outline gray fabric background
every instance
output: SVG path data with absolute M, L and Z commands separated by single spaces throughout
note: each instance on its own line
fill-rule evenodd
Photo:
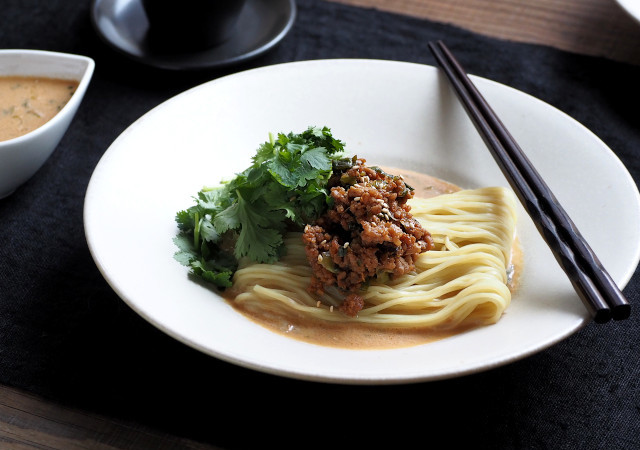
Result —
M 4 0 L 0 21 L 0 48 L 33 48 L 85 54 L 96 60 L 96 72 L 73 124 L 46 165 L 12 196 L 0 201 L 0 383 L 22 388 L 72 406 L 163 429 L 182 436 L 228 448 L 246 447 L 257 439 L 266 448 L 372 447 L 432 447 L 435 436 L 443 437 L 445 444 L 465 444 L 480 449 L 627 449 L 640 448 L 640 395 L 639 315 L 635 308 L 629 320 L 602 325 L 592 324 L 546 351 L 500 368 L 452 380 L 394 386 L 348 386 L 296 381 L 246 370 L 204 355 L 164 335 L 129 309 L 109 287 L 93 263 L 84 236 L 82 216 L 84 195 L 91 173 L 109 144 L 132 122 L 159 103 L 188 88 L 235 71 L 282 62 L 324 58 L 375 58 L 435 64 L 427 47 L 428 40 L 443 39 L 471 73 L 501 82 L 533 95 L 566 112 L 597 134 L 621 159 L 637 182 L 640 178 L 640 131 L 638 115 L 640 68 L 602 59 L 575 55 L 540 46 L 517 44 L 483 37 L 444 24 L 312 0 L 299 0 L 297 21 L 291 33 L 270 53 L 237 67 L 193 73 L 168 73 L 143 67 L 113 52 L 99 40 L 89 21 L 89 1 L 74 0 Z M 640 295 L 638 272 L 624 291 L 635 306 Z M 304 441 L 292 438 L 301 432 Z

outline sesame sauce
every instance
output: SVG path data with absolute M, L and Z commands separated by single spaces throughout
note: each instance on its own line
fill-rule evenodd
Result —
M 0 141 L 12 139 L 26 134 L 40 127 L 50 120 L 65 106 L 76 90 L 79 84 L 76 80 L 14 76 L 0 76 Z

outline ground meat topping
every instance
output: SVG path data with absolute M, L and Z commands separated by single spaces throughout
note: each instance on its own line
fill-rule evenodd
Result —
M 367 167 L 365 159 L 354 158 L 352 167 L 335 173 L 329 181 L 330 195 L 334 205 L 314 223 L 306 226 L 303 235 L 306 254 L 314 273 L 308 290 L 321 295 L 325 287 L 334 285 L 345 292 L 345 300 L 339 309 L 348 315 L 355 316 L 364 305 L 362 298 L 356 294 L 371 278 L 383 279 L 397 277 L 415 270 L 415 262 L 419 254 L 433 247 L 431 236 L 410 213 L 410 206 L 406 203 L 413 195 L 413 191 L 401 177 L 390 175 L 375 167 Z
M 338 309 L 346 315 L 351 317 L 355 317 L 360 310 L 364 307 L 364 299 L 360 296 L 356 294 L 349 294 L 344 300 Z

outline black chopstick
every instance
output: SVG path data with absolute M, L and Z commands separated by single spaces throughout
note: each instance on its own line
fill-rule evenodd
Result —
M 629 318 L 631 309 L 629 303 L 568 215 L 515 140 L 469 78 L 460 64 L 442 41 L 428 43 L 429 48 L 446 75 L 461 102 L 514 191 L 552 251 L 556 259 L 569 278 L 576 291 L 595 322 L 604 323 L 611 319 L 620 320 Z

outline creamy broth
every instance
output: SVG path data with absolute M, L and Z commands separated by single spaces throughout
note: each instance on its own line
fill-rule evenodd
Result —
M 79 82 L 72 80 L 38 77 L 6 76 L 0 76 L 0 141 L 12 139 L 26 134 L 40 127 L 56 115 L 66 104 L 77 89 Z
M 429 343 L 455 335 L 476 327 L 473 323 L 467 323 L 463 326 L 436 328 L 384 328 L 356 322 L 330 322 L 311 319 L 295 313 L 283 314 L 252 309 L 233 303 L 233 288 L 227 294 L 227 299 L 234 308 L 253 321 L 273 331 L 295 339 L 319 345 L 351 349 L 387 349 L 413 346 Z M 405 170 L 383 167 L 385 171 L 391 174 L 402 174 L 407 184 L 414 188 L 415 197 L 428 198 L 447 193 L 459 191 L 460 187 L 431 176 Z M 513 246 L 512 262 L 516 269 L 509 287 L 512 292 L 516 289 L 518 275 L 520 271 L 521 255 L 518 244 Z

